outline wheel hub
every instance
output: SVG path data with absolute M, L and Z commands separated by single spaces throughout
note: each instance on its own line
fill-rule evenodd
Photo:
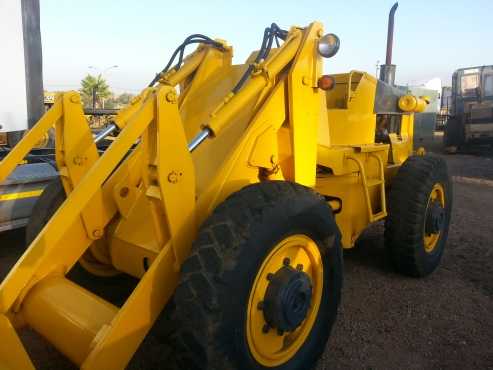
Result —
M 425 229 L 426 234 L 435 234 L 439 232 L 442 228 L 444 224 L 445 218 L 445 211 L 438 200 L 434 200 L 429 206 L 428 213 L 427 213 Z
M 311 304 L 312 292 L 312 286 L 309 276 L 304 272 L 288 265 L 282 267 L 274 274 L 270 275 L 269 284 L 265 294 L 263 311 L 265 320 L 269 326 L 276 329 L 281 332 L 287 332 L 294 331 L 305 319 Z

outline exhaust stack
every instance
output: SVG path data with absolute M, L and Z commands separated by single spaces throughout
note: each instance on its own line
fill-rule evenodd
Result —
M 380 72 L 380 80 L 381 80 L 391 85 L 395 85 L 395 77 L 396 65 L 392 64 L 393 37 L 394 31 L 394 19 L 395 13 L 398 7 L 398 1 L 392 7 L 389 13 L 388 28 L 387 41 L 386 56 L 386 60 L 385 64 L 381 65 Z

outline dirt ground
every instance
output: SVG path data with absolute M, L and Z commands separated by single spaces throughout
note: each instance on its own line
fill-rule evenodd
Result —
M 452 223 L 445 255 L 438 270 L 426 279 L 416 279 L 403 277 L 395 273 L 385 257 L 383 246 L 383 225 L 375 225 L 360 238 L 356 248 L 345 253 L 345 281 L 341 309 L 330 340 L 317 369 L 493 369 L 493 152 L 481 151 L 474 153 L 445 156 L 454 180 L 454 203 Z M 22 331 L 22 337 L 39 369 L 73 369 L 72 365 L 31 331 Z M 0 279 L 4 277 L 21 253 L 23 242 L 22 230 L 0 234 Z M 159 359 L 160 348 L 152 334 L 146 340 L 129 365 L 129 369 L 166 368 Z M 118 300 L 113 281 L 101 289 L 114 293 L 114 300 Z M 118 286 L 116 290 L 126 289 L 133 284 L 127 280 L 124 287 Z

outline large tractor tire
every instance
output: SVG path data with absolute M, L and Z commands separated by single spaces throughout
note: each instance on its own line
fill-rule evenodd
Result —
M 385 225 L 385 244 L 390 253 L 391 258 L 397 270 L 404 274 L 416 277 L 422 277 L 428 275 L 436 269 L 442 257 L 447 239 L 452 209 L 452 185 L 445 161 L 439 157 L 431 156 L 414 156 L 408 158 L 399 170 L 392 182 L 388 201 L 389 205 L 389 213 Z
M 174 297 L 176 307 L 170 316 L 176 330 L 167 338 L 172 351 L 168 366 L 174 369 L 212 369 L 216 370 L 239 369 L 311 369 L 323 352 L 336 316 L 340 298 L 342 282 L 342 252 L 339 232 L 330 208 L 325 200 L 310 189 L 290 182 L 274 181 L 247 186 L 231 196 L 217 208 L 201 228 L 191 254 L 182 267 L 182 276 Z
M 65 190 L 59 178 L 54 180 L 45 188 L 33 207 L 32 212 L 27 225 L 25 233 L 26 247 L 30 245 L 62 204 L 66 198 Z M 81 281 L 89 280 L 93 279 L 93 276 L 100 277 L 110 277 L 119 274 L 112 266 L 98 262 L 93 256 L 89 249 L 74 267 L 71 272 L 72 276 Z

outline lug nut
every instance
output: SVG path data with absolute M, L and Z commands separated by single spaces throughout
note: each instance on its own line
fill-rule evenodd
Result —
M 303 271 L 303 265 L 302 264 L 298 264 L 296 267 L 297 270 L 299 271 Z
M 290 261 L 291 262 L 289 257 L 285 257 L 287 258 L 284 258 L 283 263 L 283 265 L 288 266 L 290 265 Z
M 270 329 L 270 326 L 268 324 L 264 324 L 263 329 L 262 327 L 262 332 L 264 333 L 268 333 Z

